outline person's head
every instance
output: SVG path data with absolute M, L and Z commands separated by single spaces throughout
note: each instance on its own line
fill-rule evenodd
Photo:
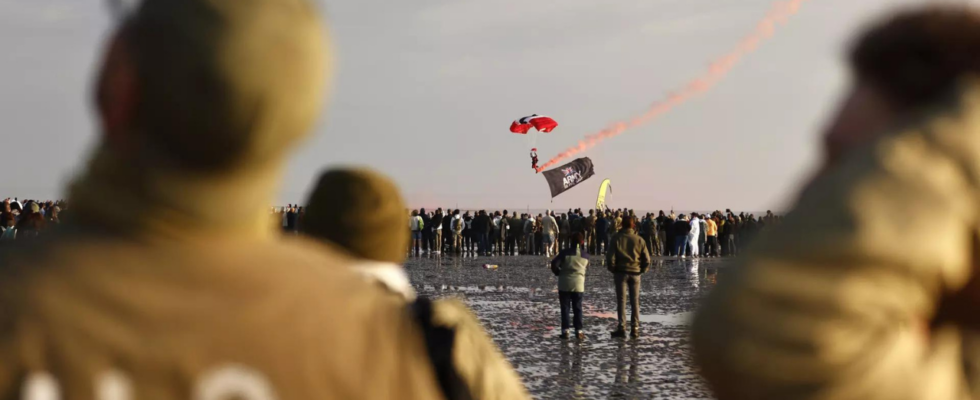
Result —
M 419 214 L 422 215 L 426 215 L 426 210 L 425 208 L 421 208 L 419 211 Z
M 912 116 L 952 100 L 965 78 L 980 75 L 980 14 L 966 6 L 948 5 L 931 5 L 905 10 L 876 23 L 857 38 L 850 50 L 848 60 L 853 82 L 847 95 L 824 135 L 826 164 L 833 164 L 849 151 L 866 143 Z
M 592 216 L 594 215 L 594 210 L 590 209 L 589 211 L 589 215 Z
M 93 100 L 100 136 L 85 173 L 74 181 L 70 190 L 73 205 L 85 210 L 75 214 L 89 222 L 107 224 L 125 231 L 144 230 L 203 229 L 237 236 L 270 235 L 270 220 L 261 213 L 278 190 L 284 161 L 299 140 L 308 135 L 323 106 L 330 67 L 326 33 L 318 10 L 312 0 L 142 0 L 137 8 L 122 19 L 108 41 L 93 91 Z M 109 190 L 132 206 L 105 207 Z M 159 214 L 155 208 L 167 208 Z
M 581 246 L 585 244 L 585 240 L 583 234 L 580 232 L 576 232 L 571 236 L 572 243 Z
M 411 214 L 412 217 L 417 217 L 419 215 L 419 211 L 417 210 L 412 210 L 410 214 Z
M 630 229 L 634 229 L 635 226 L 634 221 L 632 218 L 628 218 L 623 220 L 622 225 L 622 229 L 626 230 Z
M 382 175 L 368 169 L 339 169 L 326 172 L 320 178 L 308 202 L 305 222 L 301 226 L 302 231 L 312 237 L 329 241 L 360 258 L 376 261 L 402 263 L 408 250 L 409 233 L 404 224 L 405 206 L 399 190 L 393 181 Z M 418 215 L 413 209 L 412 215 Z
M 248 1 L 230 0 L 145 0 L 121 25 L 111 39 L 96 87 L 96 101 L 105 143 L 117 157 L 132 156 L 142 162 L 200 172 L 215 172 L 257 163 L 262 164 L 279 160 L 296 141 L 306 135 L 321 109 L 328 70 L 326 36 L 318 12 L 311 3 L 279 0 Z

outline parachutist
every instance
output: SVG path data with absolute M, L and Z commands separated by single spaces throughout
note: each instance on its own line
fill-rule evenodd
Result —
M 532 161 L 532 168 L 536 170 L 538 169 L 538 157 L 536 151 L 536 149 L 532 149 L 530 154 Z

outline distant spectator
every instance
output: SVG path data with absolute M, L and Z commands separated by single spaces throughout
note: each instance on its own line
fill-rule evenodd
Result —
M 621 338 L 626 336 L 626 311 L 627 291 L 632 311 L 631 326 L 631 336 L 635 338 L 640 335 L 639 319 L 640 311 L 640 291 L 641 275 L 647 272 L 651 261 L 651 257 L 642 238 L 634 232 L 633 219 L 625 219 L 620 231 L 611 240 L 612 246 L 607 250 L 606 261 L 607 269 L 614 274 L 617 305 L 618 326 L 616 331 L 612 332 L 612 337 Z
M 421 255 L 421 245 L 423 238 L 422 232 L 424 228 L 424 224 L 423 220 L 420 216 L 418 210 L 412 210 L 408 221 L 409 225 L 409 229 L 411 236 L 411 240 L 412 246 L 409 250 L 413 252 L 416 255 Z
M 40 208 L 38 203 L 30 202 L 25 213 L 21 215 L 16 225 L 18 236 L 21 238 L 33 238 L 40 235 L 45 226 L 45 222 L 44 219 L 39 212 Z
M 15 226 L 15 222 L 12 216 L 4 221 L 5 223 L 0 229 L 2 229 L 2 233 L 0 233 L 0 241 L 9 241 L 17 239 L 17 230 Z

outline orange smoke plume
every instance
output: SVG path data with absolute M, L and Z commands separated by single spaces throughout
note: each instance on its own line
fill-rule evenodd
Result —
M 652 121 L 698 94 L 704 93 L 724 78 L 728 73 L 742 58 L 755 50 L 761 42 L 774 34 L 777 25 L 785 24 L 789 17 L 795 14 L 806 0 L 790 0 L 777 2 L 749 35 L 742 39 L 734 49 L 711 64 L 707 71 L 678 90 L 671 93 L 668 97 L 653 104 L 646 112 L 627 121 L 620 121 L 597 133 L 587 136 L 576 145 L 557 155 L 535 170 L 541 172 L 565 159 L 592 148 L 607 139 L 615 137 L 630 129 L 638 127 Z

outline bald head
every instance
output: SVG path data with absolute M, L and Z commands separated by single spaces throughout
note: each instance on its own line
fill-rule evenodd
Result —
M 291 146 L 307 134 L 321 109 L 328 64 L 325 34 L 317 11 L 308 0 L 145 0 L 120 31 L 117 43 L 111 50 L 106 69 L 132 70 L 130 82 L 114 82 L 111 71 L 105 71 L 100 89 L 100 106 L 108 139 L 133 142 L 136 152 L 181 168 L 198 171 L 218 171 L 248 164 L 262 164 L 280 160 Z M 113 54 L 122 52 L 123 62 L 112 63 Z M 126 89 L 118 89 L 119 85 L 132 85 Z

